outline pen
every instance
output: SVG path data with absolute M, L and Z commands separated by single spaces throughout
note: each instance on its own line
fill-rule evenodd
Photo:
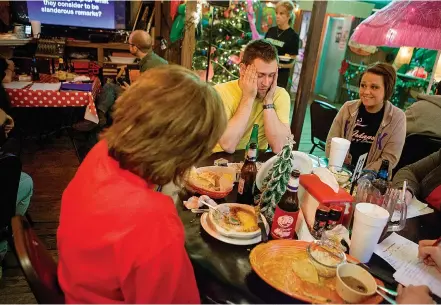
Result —
M 432 246 L 435 247 L 439 245 L 441 241 L 441 237 L 439 237 L 434 243 Z

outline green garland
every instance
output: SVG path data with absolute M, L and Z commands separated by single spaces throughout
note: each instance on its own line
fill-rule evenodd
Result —
M 286 190 L 289 178 L 293 168 L 293 156 L 292 154 L 294 141 L 292 135 L 287 138 L 289 139 L 277 156 L 277 159 L 265 178 L 262 184 L 262 193 L 259 201 L 265 216 L 268 220 L 272 221 L 276 207 Z

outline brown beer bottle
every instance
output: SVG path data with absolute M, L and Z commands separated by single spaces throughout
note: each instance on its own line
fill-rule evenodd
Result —
M 298 191 L 300 172 L 297 170 L 293 170 L 287 186 L 287 188 L 284 194 L 281 198 L 276 208 L 271 229 L 271 234 L 272 238 L 277 239 L 292 239 L 295 235 L 295 228 L 300 208 L 300 204 L 297 193 Z
M 251 205 L 254 205 L 254 193 L 255 183 L 257 172 L 256 160 L 257 160 L 257 143 L 251 143 L 248 149 L 246 158 L 241 170 L 238 186 L 237 203 L 243 203 Z

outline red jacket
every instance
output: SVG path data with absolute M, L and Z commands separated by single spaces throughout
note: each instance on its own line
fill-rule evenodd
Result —
M 61 287 L 68 303 L 199 303 L 200 301 L 192 266 L 184 247 L 185 240 L 183 227 L 171 198 L 155 191 L 141 178 L 119 167 L 118 162 L 108 156 L 107 142 L 101 141 L 89 153 L 79 168 L 75 176 L 63 193 L 59 228 L 57 234 L 59 257 L 58 274 Z

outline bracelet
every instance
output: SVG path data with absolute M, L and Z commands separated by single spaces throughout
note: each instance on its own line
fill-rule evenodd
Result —
M 263 105 L 263 109 L 265 110 L 266 109 L 275 109 L 274 104 L 266 104 L 268 105 Z

